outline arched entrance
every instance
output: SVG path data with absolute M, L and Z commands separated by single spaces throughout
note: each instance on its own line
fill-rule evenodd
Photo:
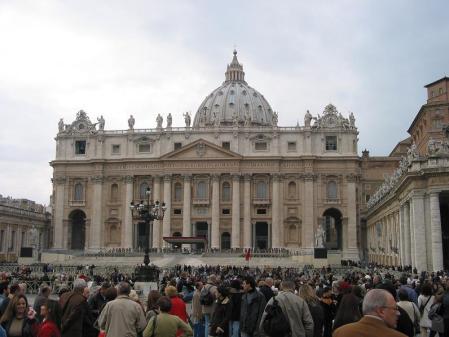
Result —
M 205 237 L 207 240 L 208 238 L 208 223 L 206 222 L 196 222 L 195 227 L 195 236 L 200 237 Z M 195 245 L 195 249 L 198 250 L 205 250 L 204 243 L 198 243 L 196 244 Z
M 80 210 L 73 210 L 69 216 L 71 231 L 71 249 L 76 250 L 85 250 L 85 243 L 86 221 L 86 216 L 84 212 Z
M 231 247 L 231 238 L 230 233 L 226 232 L 223 232 L 221 236 L 221 249 L 224 250 L 229 250 Z
M 331 208 L 326 210 L 323 214 L 323 228 L 325 232 L 325 240 L 324 245 L 327 249 L 342 250 L 342 215 L 339 209 Z
M 256 222 L 255 227 L 255 248 L 261 250 L 268 249 L 269 247 L 268 227 L 268 223 L 266 222 Z

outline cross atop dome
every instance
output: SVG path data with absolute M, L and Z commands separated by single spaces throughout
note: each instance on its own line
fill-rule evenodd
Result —
M 227 82 L 234 81 L 238 81 L 246 83 L 244 79 L 245 74 L 243 70 L 243 65 L 238 62 L 236 49 L 234 49 L 233 54 L 234 55 L 231 63 L 227 65 L 227 70 L 225 73 L 225 83 Z

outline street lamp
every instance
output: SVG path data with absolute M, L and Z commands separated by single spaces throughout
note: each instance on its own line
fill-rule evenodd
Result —
M 145 192 L 146 200 L 142 200 L 138 203 L 130 202 L 130 209 L 132 213 L 133 218 L 135 217 L 139 218 L 143 222 L 144 222 L 146 227 L 150 229 L 150 224 L 155 220 L 163 220 L 166 209 L 165 202 L 160 203 L 159 201 L 152 202 L 151 197 L 151 188 L 148 187 Z M 146 243 L 144 259 L 144 263 L 146 266 L 150 263 L 149 256 L 149 242 L 147 239 Z

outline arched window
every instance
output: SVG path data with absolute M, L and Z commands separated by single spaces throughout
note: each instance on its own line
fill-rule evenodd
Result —
M 149 186 L 148 183 L 144 182 L 140 184 L 139 193 L 139 198 L 142 200 L 146 200 L 147 196 L 146 198 L 146 192 Z
M 80 183 L 76 183 L 74 187 L 74 201 L 83 201 L 84 199 L 84 189 L 82 184 Z
M 174 200 L 177 201 L 182 201 L 182 187 L 181 183 L 177 182 L 174 186 Z
M 118 185 L 116 184 L 112 184 L 111 187 L 111 201 L 117 201 L 118 199 Z
M 327 184 L 327 198 L 330 199 L 337 199 L 337 185 L 335 181 L 329 181 Z
M 267 186 L 266 182 L 262 181 L 258 181 L 256 185 L 256 198 L 259 199 L 267 199 Z
M 231 240 L 230 233 L 226 232 L 223 232 L 221 236 L 221 249 L 223 250 L 227 250 L 231 248 Z
M 231 199 L 231 187 L 229 183 L 230 182 L 224 182 L 222 185 L 222 201 L 230 201 Z
M 288 198 L 291 199 L 295 199 L 296 197 L 296 183 L 292 181 L 288 183 Z
M 206 182 L 202 181 L 199 181 L 197 184 L 197 188 L 196 195 L 198 199 L 206 199 L 207 197 L 207 195 Z

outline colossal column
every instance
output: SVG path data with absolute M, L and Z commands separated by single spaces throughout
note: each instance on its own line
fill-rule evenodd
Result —
M 94 176 L 90 178 L 93 185 L 93 190 L 92 220 L 90 224 L 90 249 L 99 250 L 100 248 L 101 237 L 103 232 L 102 210 L 103 208 L 102 198 L 103 176 Z
M 170 236 L 170 232 L 171 228 L 170 229 L 171 221 L 171 176 L 172 175 L 168 174 L 164 176 L 164 192 L 163 199 L 165 203 L 166 207 L 166 210 L 165 215 L 163 221 L 163 237 L 167 237 Z M 163 246 L 168 248 L 169 244 L 164 242 Z
M 314 234 L 315 232 L 314 223 L 314 177 L 313 173 L 306 173 L 303 175 L 304 183 L 304 198 L 303 196 L 304 204 L 304 212 L 303 210 L 304 218 L 304 222 L 302 226 L 301 240 L 301 244 L 302 248 L 310 253 L 312 253 L 314 246 Z
M 273 174 L 272 177 L 273 186 L 272 193 L 273 193 L 272 198 L 272 218 L 271 233 L 272 239 L 271 248 L 280 248 L 279 232 L 280 230 L 280 191 L 280 174 Z
M 220 249 L 220 244 L 219 221 L 220 220 L 219 213 L 220 215 L 219 208 L 220 208 L 219 203 L 219 175 L 215 174 L 212 177 L 212 206 L 211 210 L 212 214 L 211 245 L 211 249 Z
M 183 200 L 183 237 L 189 237 L 192 235 L 191 230 L 191 175 L 184 175 L 184 179 Z M 190 245 L 183 245 L 184 248 L 190 249 Z
M 402 266 L 406 265 L 405 264 L 405 243 L 404 222 L 404 214 L 403 216 L 404 210 L 404 205 L 400 203 L 399 210 L 399 252 L 400 256 L 399 263 Z
M 430 192 L 430 218 L 431 224 L 432 256 L 432 269 L 435 271 L 443 270 L 443 254 L 442 241 L 441 218 L 440 212 L 439 193 L 437 192 Z
M 409 202 L 405 202 L 403 207 L 404 235 L 404 253 L 403 260 L 405 265 L 407 266 L 411 265 L 411 243 L 410 222 L 410 206 Z
M 123 244 L 124 248 L 133 248 L 133 228 L 132 213 L 130 207 L 130 205 L 133 200 L 133 184 L 134 180 L 133 176 L 126 176 L 124 180 L 125 180 L 125 194 L 124 217 L 124 237 Z
M 63 222 L 65 190 L 65 186 L 67 179 L 64 177 L 54 177 L 53 181 L 55 185 L 55 199 L 54 222 L 54 231 L 53 248 L 58 249 L 64 249 L 65 245 L 63 241 L 64 235 L 64 226 Z
M 412 197 L 412 213 L 414 237 L 415 238 L 414 243 L 415 267 L 420 271 L 427 270 L 427 257 L 426 246 L 422 243 L 426 242 L 426 238 L 424 218 L 424 195 L 420 193 L 415 193 Z
M 152 248 L 158 249 L 158 251 L 161 247 L 160 242 L 161 244 L 161 237 L 160 232 L 161 224 L 160 220 L 154 220 L 153 223 L 153 237 Z M 160 207 L 162 207 L 162 202 L 160 193 L 161 189 L 160 176 L 156 175 L 153 178 L 153 197 L 154 201 L 159 201 L 160 203 Z M 168 213 L 167 216 L 169 216 Z
M 251 174 L 244 174 L 244 197 L 243 204 L 244 202 L 243 209 L 243 236 L 244 248 L 251 248 L 252 246 L 251 242 L 252 230 L 251 225 L 252 227 L 251 220 Z
M 232 187 L 232 233 L 231 248 L 236 249 L 240 248 L 240 175 L 235 173 L 232 177 L 233 184 Z
M 356 211 L 357 207 L 356 198 L 356 184 L 357 176 L 351 174 L 346 177 L 347 183 L 347 198 L 348 202 L 347 207 L 348 214 L 347 233 L 347 241 L 346 252 L 344 252 L 345 259 L 355 260 L 359 260 L 359 257 L 357 245 L 357 220 Z

